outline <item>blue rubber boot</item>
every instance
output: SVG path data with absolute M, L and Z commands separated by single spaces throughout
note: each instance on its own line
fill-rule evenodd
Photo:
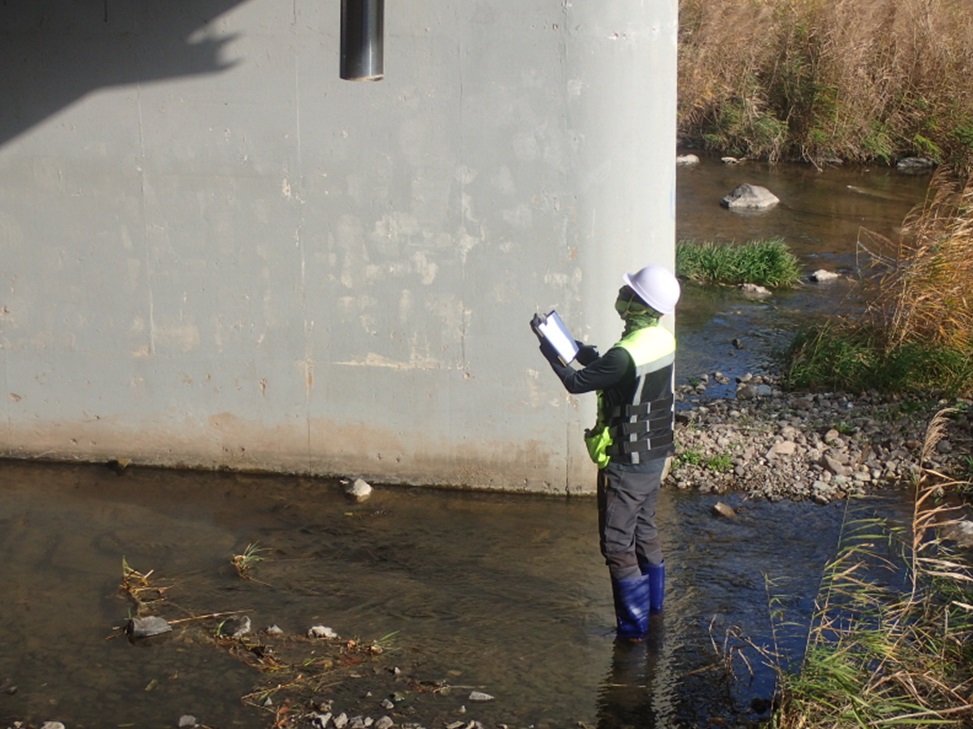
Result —
M 649 564 L 645 576 L 648 580 L 649 590 L 649 606 L 650 612 L 654 614 L 662 611 L 664 599 L 665 585 L 665 562 L 657 564 Z
M 612 579 L 612 585 L 617 627 L 617 638 L 637 643 L 644 639 L 648 632 L 648 623 L 650 598 L 649 575 L 643 575 L 637 578 L 620 580 Z

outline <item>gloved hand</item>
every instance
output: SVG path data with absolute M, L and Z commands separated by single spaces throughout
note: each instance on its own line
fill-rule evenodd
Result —
M 576 361 L 583 366 L 588 366 L 600 357 L 600 355 L 597 349 L 594 345 L 588 345 L 578 340 L 576 340 L 579 350 L 576 356 Z
M 534 314 L 530 322 L 531 329 L 540 340 L 544 340 L 542 336 L 538 330 L 538 327 L 542 324 L 546 323 L 546 315 Z
M 561 365 L 558 353 L 546 338 L 540 338 L 540 345 L 539 349 L 542 354 L 550 363 L 554 364 Z

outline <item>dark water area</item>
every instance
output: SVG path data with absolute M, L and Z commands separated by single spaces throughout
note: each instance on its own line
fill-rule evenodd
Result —
M 858 275 L 869 267 L 868 250 L 875 249 L 866 231 L 897 241 L 903 220 L 910 210 L 924 199 L 930 175 L 905 174 L 889 168 L 854 167 L 819 170 L 807 165 L 757 163 L 727 164 L 705 157 L 699 165 L 679 167 L 677 179 L 677 240 L 741 242 L 781 237 L 799 259 L 805 277 L 822 268 L 843 275 L 841 280 L 825 284 L 808 283 L 793 290 L 775 292 L 770 299 L 751 301 L 736 289 L 686 285 L 678 308 L 677 333 L 679 338 L 678 373 L 681 383 L 718 370 L 733 377 L 750 372 L 758 375 L 773 370 L 799 327 L 812 321 L 862 310 Z M 769 211 L 745 214 L 720 207 L 720 199 L 743 182 L 767 187 L 781 202 Z
M 350 503 L 335 483 L 301 478 L 128 469 L 118 474 L 103 466 L 0 462 L 0 578 L 4 605 L 0 634 L 0 720 L 63 721 L 67 727 L 167 727 L 188 713 L 209 727 L 270 727 L 274 715 L 240 701 L 268 678 L 206 639 L 201 625 L 179 625 L 161 642 L 135 646 L 119 633 L 132 608 L 119 592 L 123 562 L 170 587 L 157 612 L 168 619 L 244 609 L 257 632 L 273 623 L 292 636 L 320 623 L 364 642 L 395 634 L 383 668 L 365 667 L 328 690 L 336 711 L 417 722 L 430 729 L 458 720 L 516 727 L 637 727 L 708 726 L 711 721 L 749 723 L 765 717 L 774 675 L 750 654 L 755 674 L 730 682 L 713 647 L 733 628 L 760 645 L 770 642 L 768 577 L 792 621 L 806 626 L 824 563 L 833 555 L 845 507 L 723 499 L 739 511 L 736 520 L 714 515 L 716 498 L 666 489 L 660 507 L 660 522 L 667 539 L 668 595 L 664 614 L 653 618 L 650 641 L 638 646 L 615 646 L 608 574 L 597 551 L 595 503 L 589 498 L 538 497 L 384 487 L 362 504 Z M 247 581 L 234 572 L 230 560 L 254 542 L 266 550 Z M 418 694 L 407 681 L 446 682 L 455 688 L 446 694 Z M 784 629 L 785 648 L 799 654 L 803 628 Z M 397 714 L 381 709 L 381 700 L 399 691 L 404 700 Z M 495 701 L 475 705 L 468 700 L 472 689 L 489 693 Z M 401 672 L 397 684 L 390 677 L 388 660 Z
M 0 722 L 58 720 L 71 729 L 90 727 L 175 727 L 182 714 L 194 714 L 205 727 L 272 727 L 275 707 L 254 708 L 240 699 L 273 680 L 216 645 L 212 623 L 188 621 L 159 641 L 133 645 L 120 632 L 133 608 L 119 591 L 123 561 L 168 587 L 158 612 L 169 619 L 246 610 L 256 632 L 274 624 L 293 637 L 318 624 L 367 643 L 394 634 L 382 659 L 345 675 L 326 691 L 336 710 L 439 728 L 454 722 L 480 721 L 484 727 L 664 727 L 745 726 L 766 719 L 774 675 L 755 654 L 733 649 L 736 680 L 730 680 L 715 649 L 733 629 L 760 646 L 771 644 L 770 600 L 773 593 L 794 625 L 778 634 L 785 652 L 798 657 L 823 566 L 834 554 L 846 507 L 783 502 L 775 504 L 723 497 L 740 515 L 732 521 L 713 514 L 716 497 L 665 489 L 658 514 L 667 545 L 668 585 L 665 613 L 653 619 L 650 640 L 636 647 L 615 646 L 608 574 L 598 553 L 595 500 L 382 487 L 364 504 L 350 504 L 336 483 L 302 478 L 129 469 L 0 461 Z M 908 210 L 923 197 L 927 180 L 884 170 L 829 170 L 752 164 L 728 166 L 706 159 L 699 167 L 679 168 L 678 237 L 729 241 L 782 236 L 799 256 L 808 273 L 821 267 L 853 274 L 860 228 L 892 236 Z M 833 315 L 854 304 L 855 284 L 850 280 L 826 286 L 808 286 L 756 303 L 734 290 L 686 287 L 677 320 L 679 378 L 684 381 L 716 370 L 735 375 L 768 369 L 774 352 L 807 317 Z M 720 208 L 720 198 L 741 182 L 764 185 L 781 198 L 781 205 L 762 215 L 741 215 Z M 255 543 L 265 550 L 249 581 L 236 574 L 230 559 Z M 867 512 L 896 513 L 900 494 L 855 505 Z M 473 689 L 496 697 L 486 704 L 469 701 Z M 379 704 L 392 693 L 403 700 L 390 711 Z M 436 682 L 450 691 L 422 692 L 414 687 Z

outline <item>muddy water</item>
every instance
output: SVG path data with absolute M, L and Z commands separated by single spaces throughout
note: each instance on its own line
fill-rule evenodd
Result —
M 608 578 L 596 549 L 596 514 L 591 499 L 542 498 L 386 488 L 364 505 L 349 505 L 335 484 L 294 478 L 131 470 L 117 474 L 103 467 L 0 462 L 0 720 L 62 721 L 69 727 L 171 727 L 188 712 L 210 727 L 269 727 L 273 716 L 240 701 L 266 679 L 184 625 L 152 645 L 133 645 L 118 635 L 130 608 L 118 593 L 123 561 L 169 586 L 162 614 L 169 618 L 246 609 L 257 629 L 274 623 L 292 635 L 319 623 L 367 641 L 395 633 L 389 658 L 407 679 L 448 682 L 453 691 L 420 695 L 364 669 L 331 689 L 336 710 L 380 716 L 379 702 L 390 690 L 404 693 L 396 718 L 433 727 L 460 720 L 515 727 L 628 726 L 644 729 L 760 719 L 772 690 L 772 674 L 752 655 L 753 679 L 727 683 L 712 647 L 734 625 L 758 644 L 770 641 L 766 576 L 772 578 L 792 620 L 805 625 L 823 563 L 834 553 L 843 507 L 730 502 L 741 514 L 733 521 L 713 517 L 714 498 L 667 490 L 659 517 L 668 540 L 669 598 L 647 644 L 629 650 L 614 647 Z M 924 191 L 926 180 L 882 171 L 814 171 L 803 168 L 730 167 L 709 162 L 679 171 L 678 237 L 729 241 L 781 236 L 796 250 L 808 272 L 823 267 L 851 272 L 861 226 L 889 236 Z M 731 290 L 686 289 L 678 322 L 680 379 L 718 370 L 732 374 L 761 370 L 799 322 L 855 306 L 853 286 L 845 283 L 775 295 L 769 302 L 750 302 Z M 741 216 L 719 208 L 719 199 L 741 181 L 765 185 L 781 197 L 781 206 L 763 215 Z M 255 541 L 267 550 L 251 581 L 240 580 L 229 559 Z M 785 648 L 798 651 L 801 628 L 785 633 Z M 484 705 L 467 700 L 473 688 L 497 697 Z
M 145 647 L 128 643 L 115 629 L 125 623 L 130 604 L 118 594 L 123 560 L 170 588 L 158 612 L 169 618 L 245 609 L 256 630 L 274 623 L 290 634 L 324 623 L 344 636 L 373 640 L 395 632 L 390 659 L 406 678 L 447 682 L 456 688 L 446 695 L 420 695 L 384 683 L 364 670 L 332 690 L 338 710 L 382 716 L 378 702 L 394 689 L 406 694 L 402 717 L 432 727 L 458 719 L 514 726 L 699 726 L 713 718 L 760 717 L 749 706 L 771 696 L 772 677 L 757 664 L 755 679 L 729 686 L 710 645 L 734 625 L 758 642 L 770 638 L 765 574 L 775 579 L 792 618 L 806 621 L 822 565 L 834 551 L 842 509 L 798 504 L 731 503 L 741 512 L 735 521 L 714 516 L 712 498 L 667 490 L 660 519 L 668 539 L 669 596 L 664 616 L 654 620 L 651 640 L 642 646 L 619 651 L 613 643 L 609 585 L 597 549 L 594 502 L 587 500 L 383 488 L 361 506 L 349 503 L 334 483 L 293 478 L 128 469 L 119 475 L 104 467 L 0 462 L 0 578 L 4 605 L 0 627 L 0 719 L 60 720 L 70 727 L 171 727 L 187 712 L 211 727 L 270 727 L 270 715 L 240 702 L 264 677 L 181 625 L 164 640 Z M 231 557 L 255 541 L 266 549 L 250 580 L 241 580 L 230 565 Z M 496 697 L 490 704 L 472 704 L 467 698 L 474 688 Z

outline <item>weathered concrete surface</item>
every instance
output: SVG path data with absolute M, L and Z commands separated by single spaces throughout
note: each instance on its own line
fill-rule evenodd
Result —
M 612 303 L 622 273 L 654 260 L 672 265 L 674 248 L 676 1 L 594 4 L 499 0 L 446 4 L 422 0 L 386 9 L 385 81 L 359 85 L 338 80 L 339 3 L 205 0 L 189 3 L 124 0 L 82 5 L 38 0 L 0 6 L 0 357 L 0 455 L 94 460 L 123 457 L 142 463 L 359 475 L 371 480 L 533 490 L 588 490 L 594 481 L 580 435 L 593 416 L 593 398 L 567 398 L 539 355 L 526 323 L 534 312 L 556 306 L 578 335 L 607 347 L 619 334 Z

